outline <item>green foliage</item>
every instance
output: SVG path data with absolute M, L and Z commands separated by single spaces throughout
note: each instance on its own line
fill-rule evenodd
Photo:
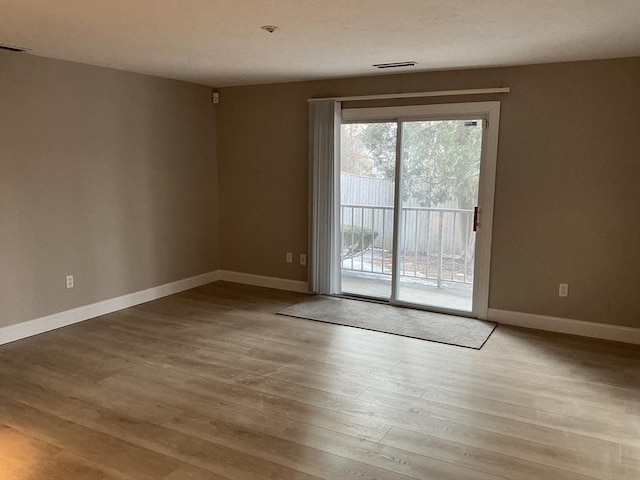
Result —
M 404 124 L 403 139 L 403 198 L 415 198 L 419 205 L 425 207 L 437 205 L 454 199 L 460 208 L 469 208 L 476 204 L 482 135 L 481 121 L 477 126 L 465 126 L 465 121 L 435 121 L 433 122 L 409 122 Z
M 343 253 L 342 258 L 346 258 L 355 254 L 363 251 L 372 246 L 374 241 L 378 236 L 378 232 L 368 228 L 363 228 L 359 226 L 343 225 L 342 228 L 342 249 Z
M 460 208 L 469 208 L 476 204 L 482 135 L 481 120 L 474 126 L 466 126 L 465 121 L 451 120 L 449 121 L 413 121 L 404 123 L 403 138 L 403 183 L 402 196 L 404 201 L 413 200 L 418 206 L 427 207 L 439 205 L 454 199 Z M 343 172 L 393 179 L 395 174 L 396 140 L 396 123 L 372 123 L 370 124 L 352 124 L 343 130 L 342 143 Z
M 394 179 L 395 165 L 396 135 L 397 127 L 395 123 L 374 123 L 370 124 L 352 124 L 344 125 L 341 131 L 341 169 L 344 173 Z

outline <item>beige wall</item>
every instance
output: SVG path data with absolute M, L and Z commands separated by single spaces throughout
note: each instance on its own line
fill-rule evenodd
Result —
M 218 116 L 219 124 L 221 265 L 223 269 L 305 281 L 306 268 L 284 262 L 286 250 L 297 255 L 307 250 L 308 144 L 307 98 L 312 97 L 509 86 L 513 92 L 500 96 L 441 98 L 430 103 L 495 99 L 502 101 L 489 304 L 491 308 L 640 327 L 640 114 L 640 58 L 479 70 L 442 72 L 229 88 L 222 89 Z M 569 298 L 558 298 L 558 283 L 569 282 Z
M 215 131 L 215 110 L 210 102 L 210 88 L 181 82 L 20 54 L 0 52 L 0 327 L 13 324 L 218 269 L 218 203 Z M 75 288 L 66 291 L 64 283 L 66 273 L 75 275 Z
M 493 308 L 640 327 L 640 139 L 637 116 L 640 111 L 640 58 L 509 68 L 402 75 L 229 88 L 221 89 L 221 105 L 212 107 L 207 87 L 38 57 L 0 52 L 0 327 L 13 324 L 221 268 L 228 270 L 306 281 L 306 268 L 284 262 L 284 252 L 305 253 L 307 248 L 308 97 L 505 86 L 513 88 L 509 95 L 466 98 L 462 101 L 500 99 L 502 104 L 489 306 Z M 557 296 L 558 282 L 570 283 L 570 296 L 564 300 Z M 64 275 L 74 273 L 76 288 L 64 289 Z M 429 99 L 430 103 L 462 100 L 458 98 Z

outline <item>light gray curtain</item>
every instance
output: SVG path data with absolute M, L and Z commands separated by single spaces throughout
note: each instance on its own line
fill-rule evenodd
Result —
M 341 110 L 341 103 L 334 101 L 309 102 L 310 162 L 309 174 L 310 188 L 310 212 L 309 288 L 312 293 L 327 294 L 340 293 L 340 266 L 339 205 L 340 170 L 339 165 Z

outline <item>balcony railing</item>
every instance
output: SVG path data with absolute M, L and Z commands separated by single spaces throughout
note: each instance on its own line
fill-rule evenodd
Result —
M 401 276 L 434 281 L 439 289 L 445 281 L 472 285 L 475 245 L 475 234 L 473 230 L 473 209 L 405 207 L 400 210 L 401 219 L 399 240 L 400 260 L 399 272 Z M 342 270 L 385 275 L 391 275 L 393 263 L 393 248 L 394 208 L 389 206 L 342 204 L 341 209 Z

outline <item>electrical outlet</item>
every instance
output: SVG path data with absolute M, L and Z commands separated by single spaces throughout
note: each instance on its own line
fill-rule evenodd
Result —
M 74 287 L 74 279 L 73 275 L 67 275 L 66 278 L 66 288 L 69 289 Z
M 561 283 L 560 285 L 559 283 L 559 296 L 562 297 L 567 297 L 568 295 L 568 284 Z
M 287 252 L 286 255 L 286 262 L 288 263 L 292 263 L 292 254 L 291 252 Z
M 307 255 L 305 254 L 300 254 L 300 265 L 305 266 L 306 266 L 307 262 Z

